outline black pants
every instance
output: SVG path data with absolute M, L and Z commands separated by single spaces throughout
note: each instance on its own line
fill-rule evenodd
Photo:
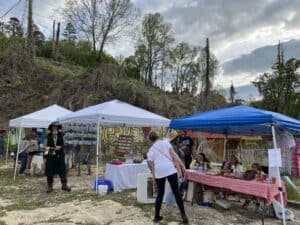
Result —
M 190 169 L 190 163 L 192 162 L 192 158 L 191 155 L 186 155 L 184 156 L 185 164 L 186 169 Z
M 66 186 L 67 184 L 67 178 L 66 174 L 59 174 L 59 175 L 61 182 L 62 186 Z M 47 176 L 47 183 L 49 187 L 52 187 L 54 179 L 54 176 Z
M 157 185 L 158 193 L 155 204 L 155 218 L 158 218 L 160 215 L 160 211 L 164 195 L 165 187 L 165 181 L 167 177 L 167 179 L 169 183 L 176 200 L 176 202 L 180 210 L 182 217 L 185 216 L 186 216 L 183 202 L 182 198 L 181 198 L 178 186 L 178 180 L 177 173 L 176 173 L 174 174 L 173 174 L 163 178 L 157 179 L 156 180 Z

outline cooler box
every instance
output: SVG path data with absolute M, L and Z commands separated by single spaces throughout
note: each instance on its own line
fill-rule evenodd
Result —
M 154 190 L 153 189 L 153 184 L 152 177 L 151 173 L 139 173 L 137 179 L 137 202 L 141 203 L 152 204 L 150 203 L 155 203 L 156 198 L 156 194 Z M 167 195 L 170 190 L 171 192 L 171 189 L 169 183 L 166 178 L 165 187 L 165 192 L 163 200 L 163 202 L 166 202 L 167 200 Z
M 154 203 L 156 198 L 153 188 L 152 175 L 149 173 L 139 173 L 137 179 L 137 201 L 140 203 L 144 203 L 149 204 Z

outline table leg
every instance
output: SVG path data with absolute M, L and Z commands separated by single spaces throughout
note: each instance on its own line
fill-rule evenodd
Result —
M 266 208 L 266 200 L 263 201 L 262 215 L 262 225 L 264 225 L 265 212 Z

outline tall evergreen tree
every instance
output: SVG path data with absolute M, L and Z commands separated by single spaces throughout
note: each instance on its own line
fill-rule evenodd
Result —
M 67 23 L 66 27 L 65 27 L 63 35 L 68 42 L 70 43 L 74 43 L 76 41 L 77 37 L 76 29 L 73 24 L 69 22 L 70 23 Z
M 230 88 L 230 101 L 233 106 L 235 102 L 235 96 L 237 93 L 233 84 L 233 83 L 232 81 Z

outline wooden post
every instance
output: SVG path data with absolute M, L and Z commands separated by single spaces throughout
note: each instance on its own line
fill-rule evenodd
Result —
M 33 14 L 32 10 L 32 6 L 33 0 L 28 0 L 28 20 L 27 43 L 27 51 L 30 58 L 31 59 L 33 60 L 35 56 L 34 47 L 34 43 L 33 26 L 33 21 L 32 14 Z

